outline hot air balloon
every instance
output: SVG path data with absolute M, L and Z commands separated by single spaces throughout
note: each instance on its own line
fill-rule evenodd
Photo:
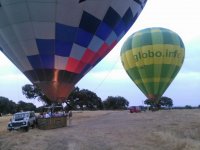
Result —
M 133 24 L 142 10 L 147 0 L 63 0 L 0 0 L 0 46 L 2 47 L 2 51 L 25 75 L 33 84 L 38 85 L 47 96 L 53 101 L 60 101 L 68 96 L 78 81 L 102 59 L 107 54 L 108 54 L 129 29 Z
M 124 68 L 129 76 L 138 87 L 146 96 L 147 98 L 152 99 L 157 101 L 161 97 L 175 77 L 179 71 L 183 63 L 184 59 L 185 52 L 184 45 L 179 35 L 172 31 L 168 29 L 157 27 L 147 28 L 139 31 L 131 35 L 125 42 L 122 47 L 121 52 L 121 60 Z

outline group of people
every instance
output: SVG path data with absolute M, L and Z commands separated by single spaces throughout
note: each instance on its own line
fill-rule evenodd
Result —
M 64 112 L 60 112 L 58 111 L 51 113 L 53 112 L 49 111 L 47 112 L 43 112 L 38 115 L 38 118 L 46 118 L 57 117 L 61 117 L 65 116 L 72 117 L 72 113 L 70 110 L 68 113 Z

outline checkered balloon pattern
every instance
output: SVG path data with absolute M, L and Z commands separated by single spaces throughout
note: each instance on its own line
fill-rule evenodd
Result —
M 26 1 L 8 0 L 0 0 L 0 46 L 3 52 L 25 75 L 32 83 L 38 85 L 49 98 L 53 100 L 68 96 L 76 83 L 91 69 L 108 54 L 134 23 L 142 10 L 147 0 L 73 0 L 30 0 Z

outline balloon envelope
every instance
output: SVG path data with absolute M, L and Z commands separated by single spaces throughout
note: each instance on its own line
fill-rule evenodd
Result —
M 105 56 L 117 43 L 129 29 L 135 21 L 142 10 L 147 0 L 63 0 L 0 0 L 0 45 L 4 54 L 24 73 L 31 82 L 39 86 L 48 97 L 52 100 L 57 101 L 68 96 L 78 81 Z
M 151 99 L 157 99 L 161 97 L 170 84 L 177 74 L 181 67 L 184 60 L 185 51 L 183 42 L 179 36 L 174 32 L 168 29 L 156 27 L 152 28 L 149 28 L 141 30 L 133 34 L 127 39 L 122 47 L 121 52 L 121 60 L 124 67 L 129 76 L 133 81 L 146 96 Z

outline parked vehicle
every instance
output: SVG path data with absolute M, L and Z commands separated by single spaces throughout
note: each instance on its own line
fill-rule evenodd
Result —
M 141 107 L 139 106 L 131 106 L 130 108 L 129 106 L 130 113 L 136 113 L 141 112 Z
M 7 130 L 8 129 L 10 131 L 14 130 L 23 129 L 25 131 L 29 131 L 29 127 L 30 127 L 34 128 L 36 124 L 36 117 L 34 111 L 27 111 L 25 112 L 19 112 L 15 113 L 8 124 Z

